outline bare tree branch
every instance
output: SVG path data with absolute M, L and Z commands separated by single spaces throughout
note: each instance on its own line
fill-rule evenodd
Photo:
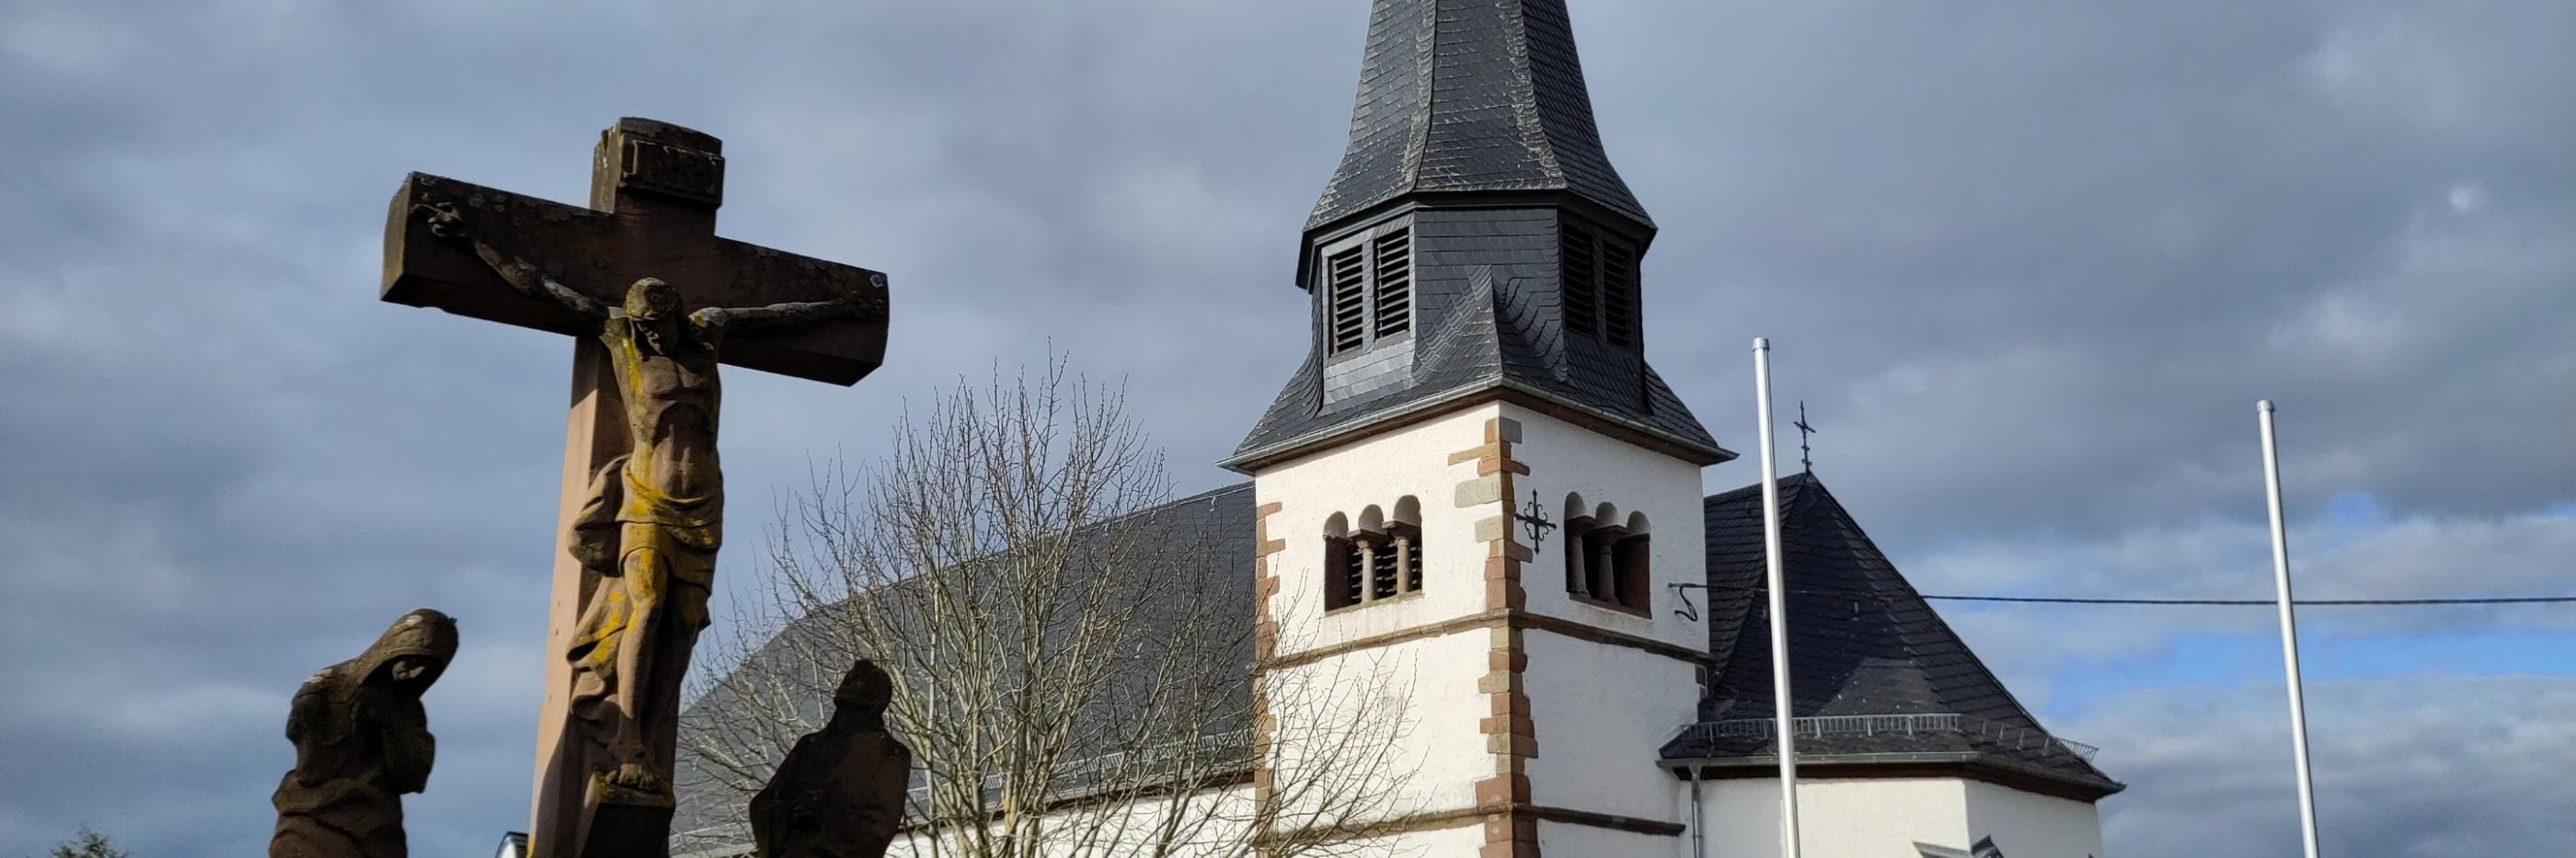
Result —
M 1238 556 L 1251 521 L 1217 519 L 1189 503 L 1172 504 L 1163 458 L 1124 411 L 1123 392 L 1070 376 L 1061 361 L 946 394 L 917 417 L 907 411 L 889 453 L 854 473 L 828 464 L 785 507 L 771 545 L 770 574 L 757 593 L 738 597 L 734 637 L 709 643 L 683 734 L 683 787 L 725 799 L 721 818 L 758 789 L 795 738 L 819 726 L 840 670 L 862 655 L 888 669 L 896 688 L 887 721 L 915 752 L 917 772 L 901 853 L 969 858 L 1035 858 L 1041 854 L 1251 857 L 1361 854 L 1353 835 L 1392 815 L 1413 761 L 1397 759 L 1407 689 L 1391 687 L 1392 667 L 1358 658 L 1271 672 L 1254 665 L 1252 585 Z M 700 820 L 713 840 L 724 840 L 727 818 Z M 1260 801 L 1251 786 L 1255 769 L 1271 773 Z M 1259 700 L 1273 716 L 1254 729 Z

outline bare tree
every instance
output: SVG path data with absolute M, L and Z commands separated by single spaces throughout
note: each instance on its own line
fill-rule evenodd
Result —
M 84 823 L 73 837 L 56 845 L 48 855 L 52 858 L 130 858 L 131 854 L 118 848 L 110 837 Z
M 762 592 L 737 601 L 736 637 L 715 645 L 682 732 L 685 788 L 729 812 L 761 784 L 795 738 L 821 725 L 821 705 L 853 657 L 871 657 L 890 672 L 896 687 L 888 722 L 914 751 L 918 772 L 898 853 L 1004 858 L 1073 854 L 1232 856 L 1353 854 L 1369 822 L 1395 816 L 1411 762 L 1398 759 L 1406 695 L 1383 666 L 1339 658 L 1329 667 L 1267 672 L 1254 663 L 1254 583 L 1244 571 L 1252 522 L 1218 515 L 1213 496 L 1172 503 L 1162 458 L 1123 411 L 1123 393 L 1073 378 L 1054 360 L 1038 373 L 996 378 L 981 392 L 962 384 L 915 421 L 908 413 L 889 454 L 854 474 L 830 466 L 787 506 Z

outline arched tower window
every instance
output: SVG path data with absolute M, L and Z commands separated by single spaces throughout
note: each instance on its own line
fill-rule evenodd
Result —
M 1340 513 L 1335 513 L 1327 519 L 1324 529 L 1324 607 L 1327 612 L 1358 603 L 1360 599 L 1361 583 L 1357 544 L 1351 537 L 1347 517 Z
M 1592 526 L 1593 522 L 1589 508 L 1579 493 L 1569 493 L 1560 508 L 1567 517 L 1562 526 L 1566 537 L 1562 542 L 1566 592 L 1579 597 L 1589 596 L 1590 591 L 1587 554 L 1583 546 L 1582 534 Z
M 1371 505 L 1363 509 L 1353 538 L 1358 549 L 1361 590 L 1358 602 L 1366 604 L 1395 595 L 1397 578 L 1395 544 L 1388 531 L 1383 513 L 1379 507 Z
M 1618 510 L 1614 504 L 1603 502 L 1597 507 L 1580 539 L 1585 557 L 1586 595 L 1599 602 L 1619 603 L 1618 577 L 1615 573 L 1613 546 L 1625 533 Z
M 1365 506 L 1354 519 L 1337 512 L 1327 519 L 1325 531 L 1325 611 L 1362 606 L 1418 592 L 1424 587 L 1424 551 L 1419 498 L 1407 495 L 1397 500 L 1390 516 L 1377 505 Z
M 1589 507 L 1579 494 L 1568 494 L 1566 504 L 1564 562 L 1568 594 L 1577 600 L 1636 613 L 1649 612 L 1652 592 L 1649 523 L 1643 512 L 1621 513 L 1614 504 L 1605 502 Z
M 1419 592 L 1423 585 L 1423 551 L 1420 505 L 1416 497 L 1407 495 L 1397 501 L 1392 519 L 1386 527 L 1393 546 L 1394 558 L 1392 565 L 1394 590 L 1396 594 Z
M 1627 518 L 1623 533 L 1611 546 L 1612 577 L 1615 583 L 1618 604 L 1640 612 L 1649 610 L 1652 588 L 1650 572 L 1650 538 L 1649 523 L 1643 512 L 1632 512 Z

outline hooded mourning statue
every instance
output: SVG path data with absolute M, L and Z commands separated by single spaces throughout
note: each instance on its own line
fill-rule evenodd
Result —
M 439 611 L 422 608 L 403 615 L 364 653 L 311 675 L 293 697 L 286 733 L 296 750 L 296 762 L 272 797 L 279 817 L 270 847 L 270 858 L 404 858 L 407 854 L 400 795 L 422 791 L 432 767 L 434 744 L 420 698 L 453 659 L 458 643 L 455 622 Z
M 750 822 L 759 858 L 879 858 L 886 852 L 901 820 L 911 766 L 911 752 L 886 732 L 884 717 L 892 692 L 889 676 L 863 658 L 855 663 L 834 694 L 834 711 L 825 728 L 799 739 L 766 786 L 749 803 Z

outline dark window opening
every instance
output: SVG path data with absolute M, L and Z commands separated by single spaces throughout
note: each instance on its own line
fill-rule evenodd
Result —
M 1411 270 L 1409 230 L 1400 230 L 1378 238 L 1373 247 L 1375 304 L 1374 308 L 1375 336 L 1381 338 L 1393 336 L 1409 330 L 1411 318 Z
M 1359 347 L 1366 341 L 1366 332 L 1364 325 L 1366 272 L 1363 262 L 1363 247 L 1354 247 L 1331 256 L 1326 263 L 1327 306 L 1330 352 L 1336 354 Z
M 1378 341 L 1411 331 L 1413 312 L 1413 278 L 1410 229 L 1399 229 L 1368 239 L 1353 239 L 1327 255 L 1321 268 L 1327 354 L 1337 355 L 1368 348 Z
M 1420 592 L 1424 585 L 1424 553 L 1420 503 L 1413 495 L 1397 500 L 1393 521 L 1383 516 L 1378 505 L 1366 506 L 1354 521 L 1338 512 L 1328 518 L 1325 528 L 1325 611 L 1361 606 Z
M 1358 547 L 1355 541 L 1346 537 L 1325 536 L 1325 609 L 1329 611 L 1357 604 L 1361 599 L 1361 584 Z
M 1568 331 L 1587 336 L 1597 336 L 1597 324 L 1595 284 L 1598 275 L 1594 249 L 1595 238 L 1590 232 L 1570 224 L 1562 225 L 1560 236 L 1560 279 L 1563 303 L 1564 322 Z
M 1388 537 L 1392 546 L 1393 556 L 1390 563 L 1392 590 L 1388 595 L 1418 592 L 1422 587 L 1422 544 L 1420 530 L 1417 526 L 1402 522 L 1388 524 Z
M 1604 524 L 1590 516 L 1577 516 L 1566 521 L 1567 537 L 1563 546 L 1567 593 L 1578 600 L 1643 613 L 1649 611 L 1652 592 L 1650 534 L 1644 531 L 1643 517 L 1630 517 L 1631 526 Z
M 1624 346 L 1633 345 L 1637 339 L 1636 273 L 1637 257 L 1633 250 L 1616 241 L 1605 240 L 1602 245 L 1601 290 L 1605 339 L 1611 343 Z
M 1641 612 L 1649 610 L 1649 601 L 1652 593 L 1649 572 L 1649 533 L 1626 534 L 1611 545 L 1612 576 L 1618 603 L 1624 607 Z
M 1568 592 L 1579 597 L 1586 597 L 1593 591 L 1590 583 L 1588 555 L 1582 535 L 1592 528 L 1593 520 L 1587 516 L 1568 519 L 1563 526 L 1568 536 L 1563 542 L 1566 588 Z
M 1568 219 L 1560 223 L 1560 284 L 1564 325 L 1569 334 L 1595 338 L 1617 346 L 1632 347 L 1641 342 L 1639 251 L 1632 243 L 1601 233 Z
M 1625 533 L 1623 529 L 1615 526 L 1596 526 L 1584 533 L 1581 539 L 1585 556 L 1585 573 L 1586 595 L 1599 602 L 1621 603 L 1620 577 L 1617 573 L 1615 544 Z

